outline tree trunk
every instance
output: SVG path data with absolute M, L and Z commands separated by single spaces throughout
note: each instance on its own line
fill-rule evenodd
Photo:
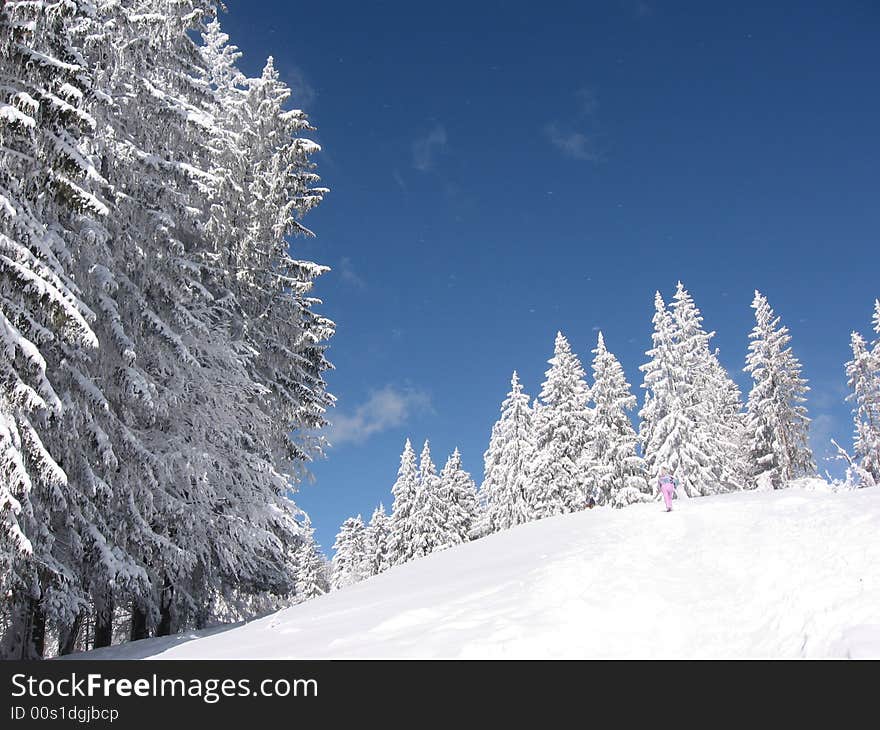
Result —
M 171 609 L 173 594 L 173 587 L 167 575 L 164 579 L 160 597 L 160 621 L 156 632 L 156 636 L 169 636 L 172 632 L 172 613 Z
M 130 640 L 133 641 L 148 638 L 149 634 L 147 624 L 147 612 L 135 603 L 132 604 L 131 619 Z
M 29 605 L 29 610 L 31 615 L 30 624 L 30 638 L 31 649 L 36 658 L 43 658 L 45 648 L 46 620 L 45 614 L 41 600 L 31 599 Z
M 76 647 L 79 637 L 84 617 L 81 612 L 76 617 L 71 625 L 65 627 L 59 632 L 58 652 L 59 656 L 67 655 L 76 651 Z
M 0 647 L 0 659 L 7 660 L 28 660 L 37 658 L 33 650 L 33 611 L 34 599 L 27 597 L 18 597 L 13 599 L 9 608 L 9 622 L 1 636 Z
M 96 600 L 94 640 L 94 648 L 112 646 L 113 620 L 114 609 L 112 597 L 106 597 L 101 600 Z

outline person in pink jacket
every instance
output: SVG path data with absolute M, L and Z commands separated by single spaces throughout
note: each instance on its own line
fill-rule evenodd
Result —
M 667 466 L 661 470 L 658 482 L 658 486 L 665 503 L 667 512 L 672 510 L 672 499 L 675 492 L 675 480 Z

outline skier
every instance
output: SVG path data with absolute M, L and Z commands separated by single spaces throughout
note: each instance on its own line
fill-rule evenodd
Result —
M 676 486 L 674 477 L 670 473 L 668 466 L 664 466 L 661 470 L 658 482 L 659 489 L 663 496 L 667 512 L 672 511 L 672 499 Z

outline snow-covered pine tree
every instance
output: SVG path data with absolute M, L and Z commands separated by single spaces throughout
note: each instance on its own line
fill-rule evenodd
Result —
M 675 325 L 676 352 L 687 382 L 687 398 L 686 407 L 696 427 L 693 434 L 703 452 L 713 456 L 700 486 L 700 494 L 710 494 L 742 487 L 740 475 L 743 439 L 740 416 L 741 408 L 738 389 L 719 362 L 717 352 L 710 351 L 709 343 L 715 332 L 705 332 L 702 316 L 693 299 L 682 283 L 678 282 L 671 308 Z
M 440 480 L 431 456 L 429 440 L 426 440 L 420 455 L 417 492 L 413 512 L 413 531 L 412 535 L 413 557 L 422 557 L 447 547 L 449 538 L 447 531 L 448 505 L 444 503 Z
M 326 424 L 325 413 L 335 400 L 326 390 L 323 374 L 331 367 L 325 356 L 326 343 L 334 331 L 334 323 L 313 311 L 321 302 L 311 294 L 316 280 L 328 267 L 290 257 L 288 235 L 314 236 L 301 222 L 303 216 L 320 203 L 327 189 L 315 186 L 319 180 L 310 157 L 321 148 L 300 134 L 313 130 L 303 111 L 286 109 L 292 91 L 281 81 L 270 57 L 260 78 L 249 80 L 243 112 L 248 120 L 242 138 L 249 177 L 245 179 L 250 216 L 244 239 L 247 254 L 234 267 L 238 301 L 248 314 L 245 340 L 256 353 L 249 363 L 252 378 L 269 391 L 264 404 L 274 428 L 271 438 L 283 446 L 286 463 L 298 477 L 311 459 L 323 453 L 324 438 L 311 435 Z
M 599 331 L 592 367 L 594 381 L 590 393 L 594 405 L 591 429 L 591 445 L 593 456 L 590 482 L 597 496 L 597 503 L 623 506 L 641 500 L 643 495 L 650 494 L 645 475 L 645 465 L 643 460 L 636 452 L 638 438 L 627 413 L 635 408 L 637 401 L 631 391 L 622 367 L 616 357 L 606 348 L 603 334 Z
M 493 437 L 485 457 L 486 477 L 481 490 L 485 496 L 485 523 L 489 532 L 496 532 L 532 520 L 530 469 L 535 455 L 535 441 L 529 397 L 524 391 L 516 370 L 511 378 L 511 389 L 501 406 L 501 416 L 493 428 Z
M 679 343 L 677 326 L 659 291 L 655 293 L 653 323 L 652 348 L 646 352 L 650 360 L 639 368 L 644 374 L 642 387 L 646 390 L 645 404 L 639 414 L 640 428 L 639 434 L 649 480 L 656 491 L 655 480 L 661 470 L 667 468 L 674 474 L 679 484 L 678 494 L 682 497 L 699 496 L 715 477 L 711 467 L 713 458 L 708 451 L 709 446 L 698 428 L 699 419 L 704 418 L 701 408 L 693 407 L 698 400 L 693 391 L 693 378 L 688 369 L 689 364 Z
M 65 467 L 51 470 L 56 484 L 35 502 L 5 500 L 4 523 L 22 529 L 45 570 L 17 596 L 40 596 L 39 614 L 58 622 L 62 636 L 79 623 L 88 596 L 96 609 L 96 643 L 108 642 L 115 603 L 133 604 L 133 633 L 204 620 L 205 607 L 247 592 L 287 594 L 294 588 L 294 562 L 286 558 L 308 540 L 287 490 L 322 444 L 307 434 L 321 425 L 330 397 L 323 384 L 324 346 L 333 324 L 312 312 L 311 284 L 323 267 L 291 259 L 286 235 L 307 232 L 298 220 L 323 197 L 309 157 L 318 147 L 298 134 L 309 126 L 302 112 L 284 109 L 289 93 L 270 63 L 261 79 L 246 81 L 234 66 L 238 56 L 216 23 L 201 25 L 212 14 L 194 3 L 159 0 L 84 1 L 77 3 L 14 3 L 2 9 L 0 21 L 16 28 L 0 34 L 0 94 L 0 150 L 22 152 L 24 143 L 35 146 L 34 162 L 52 159 L 53 169 L 25 171 L 26 155 L 0 170 L 4 186 L 0 233 L 9 238 L 8 212 L 26 189 L 39 193 L 39 203 L 16 215 L 18 231 L 29 229 L 30 260 L 15 254 L 25 268 L 39 260 L 49 305 L 26 321 L 30 327 L 43 326 L 37 348 L 46 382 L 33 390 L 45 399 L 53 388 L 57 403 L 29 421 L 45 447 L 20 460 L 25 469 L 44 454 Z M 20 451 L 36 442 L 10 431 L 8 442 Z M 192 33 L 204 29 L 205 47 L 194 44 Z M 32 511 L 34 530 L 21 528 Z
M 765 297 L 757 290 L 751 307 L 755 310 L 756 324 L 749 336 L 751 340 L 744 370 L 752 376 L 753 384 L 748 399 L 746 418 L 746 430 L 750 471 L 749 476 L 754 484 L 760 479 L 769 480 L 775 488 L 784 487 L 789 480 L 811 474 L 816 470 L 808 440 L 809 417 L 803 404 L 808 390 L 807 382 L 801 375 L 801 365 L 789 346 L 791 338 L 788 330 L 774 313 Z
M 722 488 L 727 490 L 744 489 L 747 483 L 748 466 L 744 410 L 740 388 L 720 363 L 717 349 L 710 360 L 710 378 L 713 408 L 716 415 L 717 439 L 719 446 L 720 484 Z
M 476 486 L 469 473 L 463 469 L 460 452 L 457 447 L 450 456 L 440 474 L 440 498 L 446 514 L 446 518 L 443 542 L 446 547 L 464 543 L 472 539 L 472 532 L 479 516 L 479 509 Z
M 318 268 L 291 261 L 285 235 L 303 230 L 297 219 L 321 198 L 309 192 L 315 176 L 307 155 L 317 147 L 292 135 L 306 126 L 303 113 L 283 109 L 290 92 L 269 63 L 265 75 L 244 87 L 215 22 L 207 29 L 205 51 L 192 44 L 188 31 L 200 29 L 200 14 L 187 2 L 172 8 L 160 1 L 152 11 L 121 19 L 120 26 L 144 36 L 155 73 L 129 76 L 131 64 L 121 62 L 111 96 L 146 120 L 162 118 L 173 132 L 157 140 L 135 128 L 118 130 L 108 168 L 122 177 L 127 170 L 113 166 L 120 140 L 155 153 L 137 158 L 144 166 L 137 180 L 122 179 L 121 186 L 131 190 L 154 174 L 151 165 L 174 184 L 165 186 L 170 205 L 142 194 L 135 203 L 161 223 L 159 242 L 170 247 L 164 268 L 153 263 L 150 270 L 123 270 L 124 296 L 153 310 L 132 314 L 160 325 L 134 339 L 146 383 L 155 388 L 151 406 L 138 423 L 138 439 L 160 430 L 162 437 L 145 444 L 147 453 L 164 452 L 153 489 L 166 492 L 157 502 L 168 516 L 154 515 L 149 522 L 164 528 L 160 544 L 173 552 L 158 562 L 170 567 L 173 607 L 178 622 L 230 583 L 239 590 L 289 592 L 295 579 L 285 558 L 286 547 L 302 539 L 287 491 L 320 444 L 304 433 L 323 424 L 323 411 L 331 399 L 323 387 L 323 341 L 333 327 L 308 311 L 313 301 L 304 297 Z M 154 573 L 160 599 L 168 594 L 163 576 Z M 176 306 L 152 306 L 155 293 Z M 218 222 L 216 212 L 225 206 L 230 216 Z M 138 300 L 131 290 L 147 292 Z M 150 205 L 164 211 L 157 217 Z
M 295 598 L 298 603 L 327 593 L 330 587 L 326 580 L 326 560 L 322 555 L 314 537 L 314 532 L 307 519 L 304 526 L 306 533 L 301 544 L 296 550 L 295 556 L 296 560 Z
M 303 216 L 320 202 L 326 190 L 314 186 L 318 179 L 309 156 L 320 148 L 300 133 L 312 129 L 303 111 L 286 109 L 292 91 L 282 82 L 270 57 L 260 78 L 243 80 L 233 65 L 238 54 L 213 22 L 205 37 L 206 53 L 218 61 L 211 65 L 211 85 L 223 114 L 216 115 L 224 120 L 225 162 L 211 173 L 224 181 L 213 209 L 234 212 L 224 228 L 222 216 L 216 228 L 227 231 L 228 246 L 221 239 L 206 263 L 206 276 L 216 288 L 214 302 L 219 303 L 217 319 L 225 322 L 232 341 L 247 355 L 244 362 L 249 379 L 260 393 L 256 399 L 248 395 L 239 411 L 256 402 L 262 418 L 245 420 L 259 424 L 247 446 L 251 463 L 258 461 L 259 469 L 250 468 L 270 481 L 270 493 L 283 497 L 289 482 L 298 482 L 306 473 L 306 463 L 323 452 L 323 439 L 311 435 L 325 424 L 324 413 L 333 400 L 326 390 L 323 374 L 330 366 L 325 357 L 326 340 L 333 334 L 334 324 L 312 311 L 319 300 L 309 296 L 315 280 L 327 267 L 290 257 L 289 235 L 314 235 L 300 223 Z M 269 532 L 282 542 L 297 538 L 277 524 Z M 216 258 L 230 253 L 227 266 L 216 267 Z M 266 443 L 271 444 L 271 461 L 266 461 Z
M 311 129 L 302 111 L 284 109 L 292 92 L 280 79 L 271 57 L 258 79 L 244 79 L 234 65 L 239 54 L 215 21 L 210 22 L 204 35 L 203 55 L 208 59 L 206 82 L 219 109 L 212 114 L 218 123 L 213 130 L 212 187 L 211 217 L 208 222 L 213 247 L 202 254 L 204 280 L 213 294 L 214 318 L 226 331 L 234 352 L 244 368 L 248 386 L 231 390 L 242 397 L 226 406 L 236 414 L 258 409 L 257 414 L 240 419 L 238 440 L 228 450 L 239 455 L 234 459 L 258 482 L 256 486 L 244 486 L 245 493 L 261 492 L 285 500 L 288 484 L 298 482 L 306 473 L 306 463 L 323 451 L 323 439 L 311 435 L 325 424 L 324 413 L 333 400 L 326 390 L 322 373 L 330 367 L 324 356 L 325 342 L 333 333 L 333 323 L 311 311 L 317 300 L 308 296 L 315 278 L 327 268 L 290 258 L 287 235 L 313 235 L 299 223 L 303 215 L 320 202 L 325 189 L 313 187 L 318 179 L 308 156 L 319 149 L 312 141 L 298 137 L 300 132 Z M 268 525 L 270 537 L 284 543 L 298 538 L 281 524 Z M 240 485 L 244 482 L 237 474 L 232 481 Z
M 333 570 L 332 579 L 332 586 L 334 590 L 346 587 L 362 580 L 370 576 L 369 558 L 366 553 L 366 529 L 360 515 L 353 518 L 349 518 L 344 521 L 336 538 L 333 548 L 335 552 L 331 562 Z
M 206 98 L 193 82 L 199 53 L 186 32 L 198 26 L 200 15 L 192 6 L 147 1 L 95 4 L 96 12 L 83 16 L 75 31 L 79 57 L 92 74 L 91 112 L 98 122 L 85 150 L 100 176 L 101 196 L 112 212 L 102 225 L 84 227 L 73 260 L 85 301 L 99 314 L 95 327 L 100 343 L 99 356 L 88 361 L 68 359 L 67 397 L 73 408 L 65 430 L 58 432 L 58 444 L 83 487 L 102 493 L 113 530 L 110 542 L 120 555 L 87 567 L 80 579 L 96 604 L 102 640 L 116 599 L 130 600 L 171 630 L 168 584 L 176 574 L 192 574 L 197 566 L 196 550 L 205 550 L 205 540 L 193 535 L 216 523 L 199 484 L 201 463 L 210 465 L 213 455 L 182 413 L 192 413 L 206 422 L 211 418 L 188 407 L 183 394 L 205 395 L 191 338 L 209 338 L 210 322 L 205 309 L 207 294 L 199 281 L 192 254 L 203 244 L 199 208 L 204 208 L 206 147 L 200 142 L 209 115 L 204 112 Z M 119 558 L 145 566 L 160 565 L 150 576 L 153 588 Z M 87 538 L 82 549 L 103 556 L 113 555 Z M 99 449 L 88 448 L 94 437 Z
M 846 372 L 851 393 L 846 398 L 853 403 L 854 432 L 853 457 L 848 459 L 855 478 L 861 486 L 872 486 L 880 484 L 880 300 L 875 301 L 874 327 L 878 337 L 870 348 L 860 333 L 852 332 L 851 339 L 852 359 L 846 365 Z
M 419 476 L 416 455 L 408 438 L 401 456 L 397 478 L 391 490 L 394 497 L 390 522 L 390 531 L 388 545 L 389 565 L 397 565 L 409 561 L 414 557 L 415 510 L 417 502 L 419 485 Z
M 872 321 L 873 329 L 877 336 L 873 343 L 874 350 L 880 352 L 880 298 L 875 299 Z
M 384 505 L 380 504 L 373 512 L 368 526 L 366 542 L 371 575 L 377 575 L 390 567 L 389 543 L 391 527 L 391 521 L 385 510 Z
M 26 657 L 42 655 L 46 622 L 66 621 L 84 602 L 76 574 L 77 555 L 71 555 L 64 534 L 59 541 L 56 529 L 84 528 L 79 518 L 80 488 L 59 465 L 65 460 L 50 438 L 67 406 L 56 363 L 66 357 L 92 357 L 98 341 L 90 325 L 95 317 L 84 301 L 72 270 L 72 241 L 81 222 L 93 222 L 106 216 L 108 208 L 93 194 L 100 177 L 83 148 L 96 126 L 83 101 L 92 83 L 73 42 L 73 29 L 81 17 L 93 12 L 89 2 L 44 3 L 18 2 L 0 6 L 0 332 L 0 465 L 4 474 L 0 495 L 0 590 L 15 599 L 3 602 L 4 618 L 11 623 L 4 635 L 0 655 Z M 103 540 L 99 524 L 91 524 L 89 530 Z
M 586 464 L 583 458 L 588 449 L 589 412 L 588 407 L 589 389 L 584 379 L 584 368 L 560 331 L 555 338 L 554 355 L 549 361 L 550 366 L 540 395 L 541 405 L 534 413 L 534 426 L 536 453 L 531 472 L 531 514 L 536 519 L 581 509 L 585 505 L 587 486 Z
M 496 421 L 493 425 L 491 432 L 488 446 L 483 455 L 483 479 L 478 490 L 479 516 L 474 529 L 474 538 L 480 538 L 493 531 L 489 521 L 489 506 L 493 499 L 492 495 L 496 488 L 497 484 L 496 470 L 499 464 L 501 448 L 500 421 Z

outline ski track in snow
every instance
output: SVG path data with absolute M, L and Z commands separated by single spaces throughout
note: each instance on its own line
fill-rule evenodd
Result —
M 880 657 L 880 488 L 836 493 L 814 487 L 796 488 L 774 492 L 747 492 L 677 501 L 669 514 L 657 502 L 616 510 L 601 508 L 532 523 L 398 567 L 353 586 L 234 628 L 142 641 L 77 656 L 85 658 L 238 659 L 383 658 L 613 658 Z

